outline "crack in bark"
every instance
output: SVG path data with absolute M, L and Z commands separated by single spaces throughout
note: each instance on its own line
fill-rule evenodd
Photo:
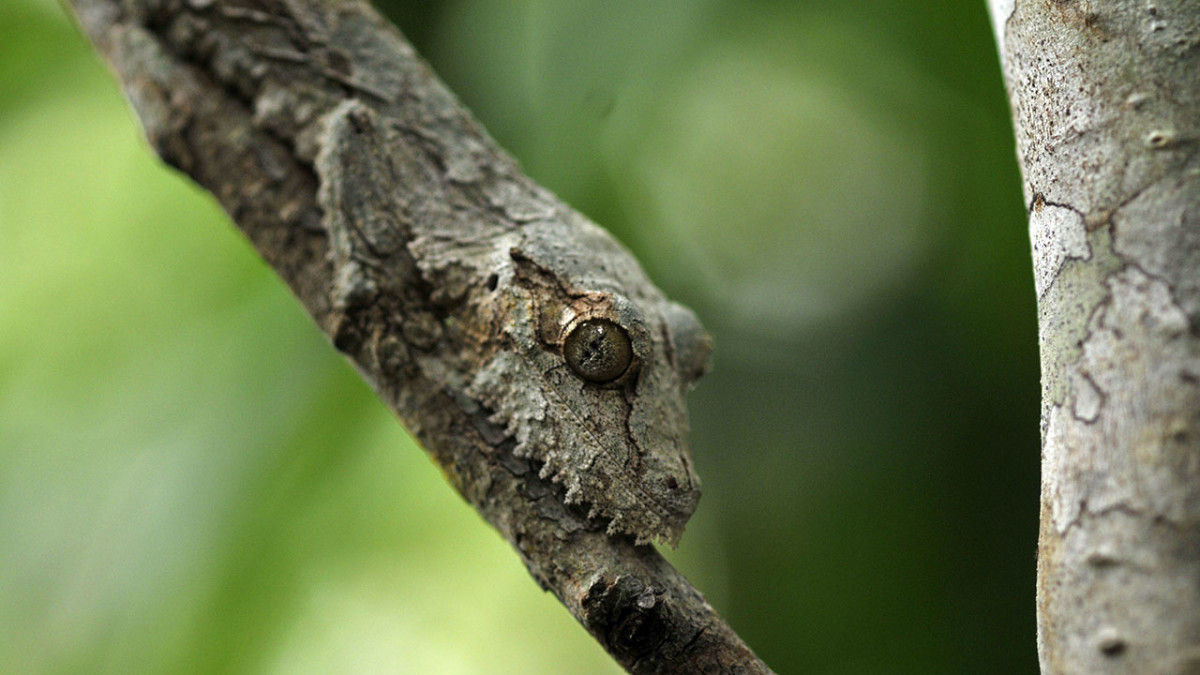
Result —
M 1076 394 L 1075 401 L 1075 406 L 1072 407 L 1072 415 L 1074 419 L 1086 425 L 1091 425 L 1095 423 L 1102 413 L 1106 404 L 1108 399 L 1108 395 L 1095 381 L 1090 373 L 1081 370 L 1080 376 L 1096 393 L 1100 400 L 1096 406 L 1096 412 L 1089 417 L 1081 416 L 1078 412 L 1078 394 Z

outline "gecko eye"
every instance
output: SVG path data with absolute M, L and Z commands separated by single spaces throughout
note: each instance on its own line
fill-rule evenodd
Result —
M 571 331 L 564 341 L 562 349 L 564 359 L 573 372 L 584 380 L 595 383 L 606 383 L 615 380 L 625 373 L 633 359 L 633 351 L 629 337 L 625 330 L 613 322 L 602 319 L 593 319 L 581 322 Z

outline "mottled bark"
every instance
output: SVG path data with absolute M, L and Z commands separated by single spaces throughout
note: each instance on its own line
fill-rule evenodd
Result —
M 640 673 L 769 672 L 689 583 L 644 541 L 676 541 L 700 494 L 687 449 L 684 392 L 706 367 L 707 337 L 689 311 L 662 298 L 629 254 L 602 231 L 528 179 L 463 110 L 395 29 L 358 0 L 71 0 L 83 29 L 112 65 L 159 155 L 211 191 L 324 330 L 443 468 L 451 483 L 515 548 L 530 571 L 627 670 Z
M 1200 159 L 1200 4 L 1193 0 L 990 0 L 1013 112 L 1033 246 L 1042 369 L 1042 499 L 1037 592 L 1039 656 L 1044 673 L 1200 673 Z

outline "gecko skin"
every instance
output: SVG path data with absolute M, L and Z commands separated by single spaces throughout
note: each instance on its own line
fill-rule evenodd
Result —
M 561 486 L 560 498 L 609 532 L 675 545 L 700 496 L 700 484 L 692 466 L 688 440 L 686 391 L 706 371 L 712 343 L 691 311 L 666 299 L 647 277 L 634 258 L 606 232 L 521 175 L 512 160 L 478 162 L 434 133 L 419 133 L 360 101 L 340 103 L 328 116 L 316 166 L 337 283 L 332 305 L 343 323 L 334 329 L 335 343 L 347 353 L 380 352 L 380 345 L 399 343 L 404 363 L 445 388 L 445 393 L 468 413 L 487 417 L 477 432 L 489 452 L 504 447 L 539 467 L 540 476 Z M 383 312 L 388 334 L 361 334 L 362 312 Z M 483 136 L 477 152 L 498 153 Z

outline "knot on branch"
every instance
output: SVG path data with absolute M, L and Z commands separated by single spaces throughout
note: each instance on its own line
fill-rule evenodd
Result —
M 666 614 L 668 609 L 660 593 L 633 576 L 619 576 L 614 579 L 602 577 L 592 584 L 582 602 L 585 622 L 592 632 L 602 640 L 610 651 L 625 657 L 636 659 L 654 652 L 666 639 L 669 628 Z

